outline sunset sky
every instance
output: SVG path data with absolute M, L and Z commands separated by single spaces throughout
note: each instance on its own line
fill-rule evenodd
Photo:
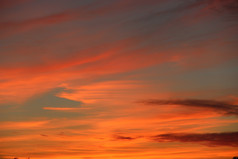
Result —
M 238 0 L 232 0 L 0 0 L 0 159 L 25 159 L 29 157 L 33 159 L 231 159 L 238 154 L 238 22 Z

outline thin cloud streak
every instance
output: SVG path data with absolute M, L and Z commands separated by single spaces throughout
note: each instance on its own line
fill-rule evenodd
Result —
M 115 134 L 114 139 L 119 140 L 132 140 L 137 139 L 132 137 L 126 136 L 116 135 Z
M 195 143 L 199 143 L 204 144 L 210 146 L 225 146 L 238 147 L 238 132 L 223 132 L 221 133 L 208 133 L 200 134 L 194 133 L 188 134 L 184 133 L 178 134 L 180 133 L 162 134 L 158 135 L 153 137 L 154 140 L 158 142 L 174 142 Z
M 228 102 L 219 101 L 211 100 L 204 100 L 194 99 L 176 100 L 156 100 L 151 99 L 153 100 L 147 100 L 139 102 L 147 105 L 177 105 L 189 107 L 206 108 L 212 109 L 219 112 L 223 113 L 227 115 L 238 115 L 238 105 L 232 104 Z

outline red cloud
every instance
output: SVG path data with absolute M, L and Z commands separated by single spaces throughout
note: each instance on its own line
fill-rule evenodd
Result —
M 215 133 L 193 134 L 185 134 L 187 133 L 181 134 L 161 134 L 153 137 L 154 140 L 160 142 L 185 142 L 200 143 L 205 144 L 209 146 L 225 146 L 238 147 L 238 132 L 225 132 L 223 133 Z

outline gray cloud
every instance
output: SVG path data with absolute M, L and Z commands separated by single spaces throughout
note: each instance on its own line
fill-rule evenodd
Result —
M 208 146 L 225 146 L 238 147 L 238 132 L 223 132 L 221 133 L 211 133 L 195 134 L 197 133 L 181 134 L 174 133 L 168 134 L 162 134 L 155 136 L 152 137 L 152 139 L 158 142 L 184 142 L 199 143 L 204 144 Z
M 159 100 L 154 99 L 150 100 L 145 100 L 138 103 L 143 103 L 149 105 L 179 105 L 189 107 L 193 107 L 208 108 L 213 109 L 218 112 L 223 114 L 230 115 L 238 115 L 238 105 L 231 104 L 227 102 L 222 101 L 208 100 L 193 99 L 175 100 Z
M 145 138 L 161 143 L 176 142 L 187 143 L 195 143 L 202 144 L 208 146 L 223 146 L 238 147 L 238 132 L 221 132 L 219 133 L 171 133 L 161 134 L 154 136 L 148 136 Z M 135 140 L 143 136 L 137 137 L 125 136 L 119 135 L 115 135 L 114 138 L 116 140 L 122 140 L 126 141 Z
M 238 11 L 238 1 L 236 0 L 224 0 L 226 1 L 222 0 L 204 0 L 204 2 L 208 3 L 211 9 L 213 9 L 217 11 L 228 11 L 232 13 L 233 13 Z
M 115 134 L 114 139 L 119 140 L 133 140 L 137 138 L 126 136 L 116 135 Z

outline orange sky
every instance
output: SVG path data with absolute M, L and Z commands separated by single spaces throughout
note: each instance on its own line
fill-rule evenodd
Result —
M 177 159 L 231 159 L 238 154 L 238 101 L 237 82 L 238 78 L 237 29 L 237 0 L 84 0 L 0 0 L 0 140 L 0 159 L 24 159 L 28 157 L 32 159 Z

